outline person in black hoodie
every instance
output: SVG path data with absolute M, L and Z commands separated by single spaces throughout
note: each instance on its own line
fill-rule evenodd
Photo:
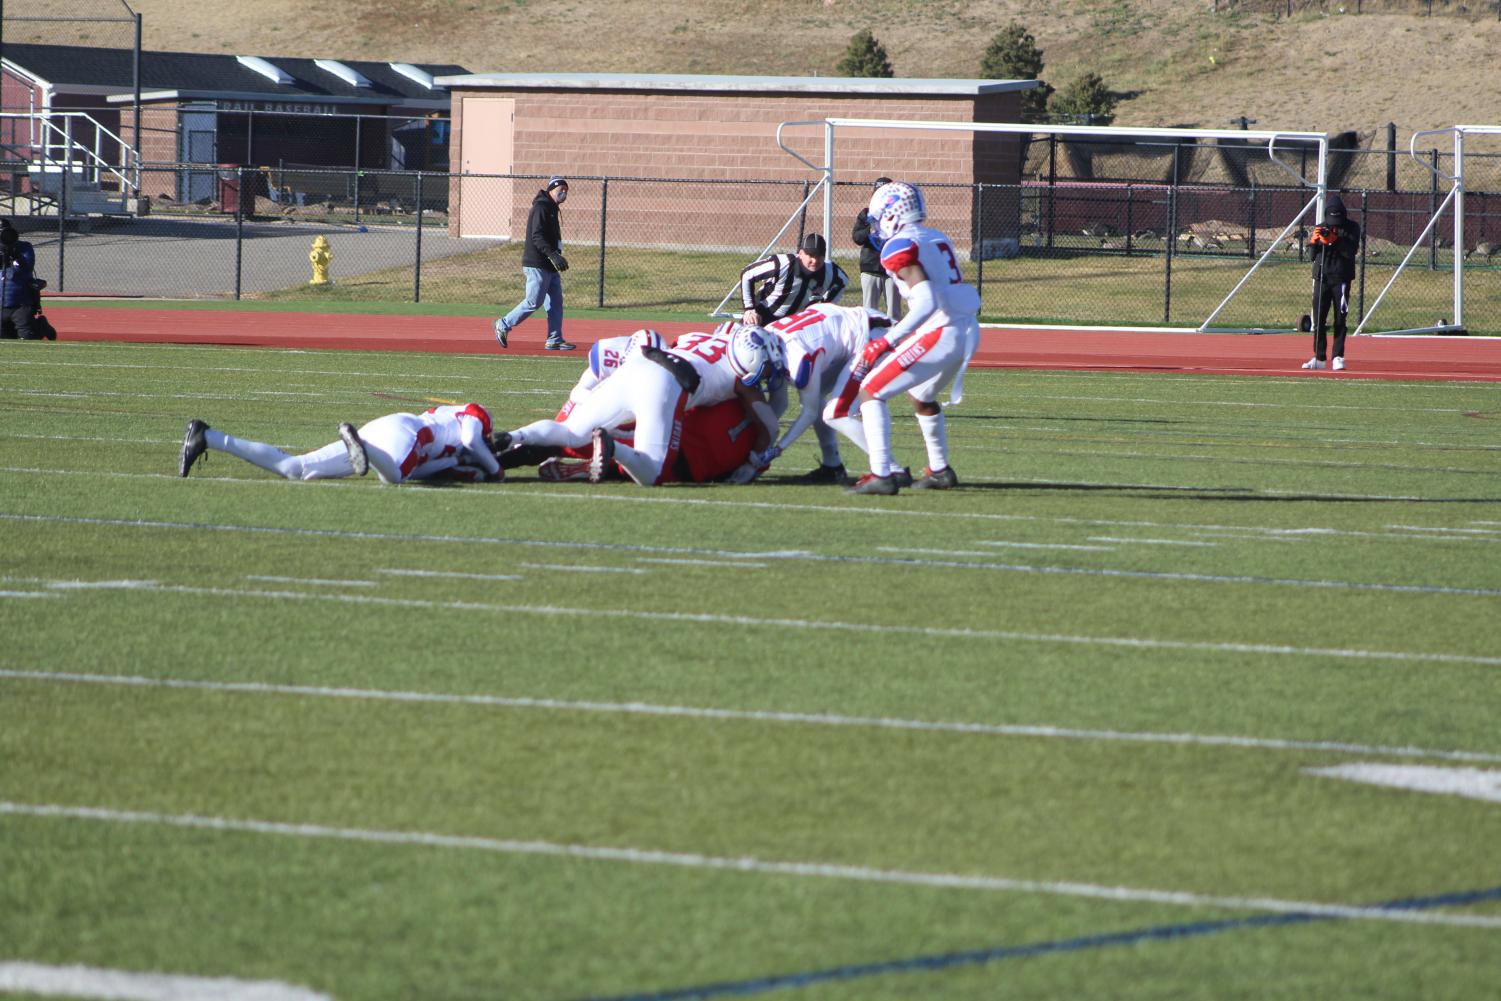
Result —
M 555 175 L 533 199 L 522 253 L 522 267 L 525 280 L 524 299 L 505 316 L 494 321 L 493 330 L 502 347 L 508 347 L 509 332 L 546 303 L 548 330 L 545 346 L 547 350 L 570 351 L 576 347 L 563 339 L 563 296 L 561 274 L 569 265 L 562 253 L 559 207 L 568 195 L 568 180 Z
M 1345 370 L 1345 345 L 1350 288 L 1356 273 L 1356 261 L 1360 244 L 1360 226 L 1347 218 L 1343 201 L 1336 195 L 1327 199 L 1323 221 L 1315 227 L 1308 244 L 1313 264 L 1313 305 L 1314 357 L 1302 365 L 1302 369 L 1321 370 L 1329 363 L 1335 371 Z M 1331 306 L 1334 314 L 1334 330 L 1332 363 L 1326 361 L 1328 319 Z
M 852 231 L 852 240 L 860 248 L 860 275 L 862 291 L 862 303 L 865 308 L 883 311 L 894 320 L 900 319 L 902 301 L 894 280 L 886 272 L 880 261 L 880 239 L 872 239 L 871 224 L 867 207 L 862 207 L 856 218 Z M 874 189 L 891 182 L 890 177 L 880 177 L 874 183 Z M 881 302 L 884 296 L 886 303 L 884 307 Z
M 18 232 L 7 219 L 0 219 L 0 339 L 43 340 L 43 333 L 33 325 L 33 317 L 38 310 L 39 299 L 34 280 L 35 253 L 31 243 L 19 239 Z

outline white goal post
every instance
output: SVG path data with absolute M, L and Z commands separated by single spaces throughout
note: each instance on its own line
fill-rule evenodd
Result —
M 1271 161 L 1315 193 L 1298 215 L 1284 229 L 1208 318 L 1196 329 L 1203 331 L 1219 315 L 1252 275 L 1312 209 L 1317 220 L 1323 219 L 1329 152 L 1328 134 L 1323 132 L 1063 125 L 828 118 L 819 120 L 782 122 L 776 129 L 779 148 L 820 174 L 818 182 L 762 253 L 769 254 L 816 194 L 823 193 L 824 234 L 834 234 L 833 192 L 836 173 L 836 134 L 839 129 L 877 129 L 923 131 L 950 131 L 1070 137 L 1119 142 L 1142 139 L 1185 140 L 1265 141 Z M 1277 140 L 1292 140 L 1314 144 L 1317 150 L 1316 180 L 1310 181 L 1277 157 Z M 785 129 L 795 126 L 823 126 L 823 165 L 819 165 L 789 147 L 782 137 Z M 738 292 L 738 286 L 724 298 L 711 315 L 722 316 L 725 304 Z
M 1409 156 L 1439 179 L 1450 183 L 1450 190 L 1429 219 L 1426 225 L 1354 331 L 1354 335 L 1360 335 L 1417 250 L 1429 236 L 1446 210 L 1452 206 L 1453 291 L 1452 322 L 1381 332 L 1390 335 L 1464 333 L 1464 204 L 1465 186 L 1464 145 L 1466 135 L 1501 135 L 1501 126 L 1458 125 L 1447 128 L 1414 132 L 1409 143 Z M 1419 139 L 1426 136 L 1437 136 L 1453 132 L 1453 174 L 1448 174 L 1422 159 L 1415 148 Z

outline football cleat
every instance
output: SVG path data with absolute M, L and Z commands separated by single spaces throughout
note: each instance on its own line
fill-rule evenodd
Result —
M 834 466 L 822 465 L 804 474 L 792 478 L 792 482 L 804 484 L 834 484 L 847 487 L 852 481 L 842 463 Z
M 890 474 L 898 487 L 906 488 L 914 486 L 914 480 L 909 467 L 893 467 Z
M 589 459 L 588 472 L 589 483 L 599 483 L 606 478 L 613 464 L 615 444 L 609 432 L 602 428 L 595 428 L 592 434 L 593 453 Z
M 552 457 L 538 465 L 538 478 L 544 481 L 553 482 L 587 481 L 590 477 L 590 463 L 586 460 L 580 460 Z
M 352 424 L 345 422 L 338 425 L 338 435 L 347 448 L 351 466 L 355 476 L 364 476 L 368 472 L 369 464 L 366 448 L 357 431 Z
M 946 466 L 941 470 L 934 472 L 930 469 L 925 468 L 922 474 L 912 485 L 914 489 L 951 489 L 958 486 L 958 479 L 951 466 Z
M 846 489 L 845 493 L 854 494 L 885 495 L 896 495 L 899 491 L 899 487 L 894 477 L 890 475 L 884 477 L 869 473 L 864 475 L 852 486 Z
M 179 476 L 187 477 L 192 466 L 207 450 L 207 446 L 205 434 L 209 427 L 206 423 L 198 419 L 191 419 L 187 425 L 180 455 Z

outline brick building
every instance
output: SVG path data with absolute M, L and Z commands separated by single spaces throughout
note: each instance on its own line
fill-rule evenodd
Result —
M 451 164 L 462 173 L 450 193 L 450 231 L 460 236 L 521 237 L 537 178 L 559 173 L 571 177 L 570 216 L 599 210 L 598 201 L 607 196 L 610 243 L 673 247 L 676 233 L 684 246 L 759 247 L 768 226 L 768 189 L 756 189 L 751 182 L 782 182 L 789 188 L 817 178 L 819 174 L 777 146 L 779 125 L 835 118 L 959 122 L 1013 122 L 1019 120 L 1020 94 L 1036 85 L 1035 81 L 704 76 L 635 74 L 489 74 L 439 76 L 452 95 Z M 1015 137 L 964 132 L 840 128 L 836 140 L 836 203 L 831 245 L 848 249 L 848 223 L 867 199 L 870 180 L 883 174 L 927 185 L 1020 182 L 1020 147 Z M 967 246 L 973 231 L 969 189 L 929 188 L 930 202 L 956 241 Z M 815 164 L 824 161 L 824 131 L 821 123 L 785 128 L 782 141 Z M 685 196 L 683 185 L 649 186 L 651 178 L 700 179 L 703 197 Z M 620 178 L 633 178 L 628 201 L 616 196 Z M 822 229 L 821 205 L 808 212 L 813 228 Z M 604 177 L 617 186 L 609 188 L 576 180 Z M 986 212 L 986 228 L 1002 226 L 1000 219 Z

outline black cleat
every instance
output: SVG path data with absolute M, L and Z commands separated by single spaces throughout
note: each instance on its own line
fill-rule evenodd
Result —
M 340 438 L 347 448 L 351 465 L 355 475 L 364 476 L 368 472 L 369 464 L 366 448 L 357 431 L 352 424 L 346 422 L 339 425 L 338 432 Z
M 912 485 L 913 489 L 936 490 L 951 489 L 957 487 L 959 483 L 958 479 L 951 466 L 946 466 L 941 470 L 934 472 L 929 469 L 924 469 L 923 474 Z
M 597 484 L 606 479 L 613 465 L 615 444 L 609 432 L 602 428 L 596 428 L 592 434 L 592 443 L 593 451 L 589 461 L 588 478 L 590 483 Z
M 195 418 L 188 422 L 180 454 L 179 477 L 187 477 L 192 466 L 208 449 L 205 434 L 209 427 L 205 422 Z
M 804 474 L 792 478 L 792 482 L 811 485 L 830 484 L 842 486 L 848 486 L 853 482 L 845 467 L 842 463 L 834 466 L 822 465 Z
M 846 489 L 846 493 L 851 494 L 874 495 L 896 495 L 899 491 L 899 486 L 894 475 L 880 476 L 873 474 L 865 474 L 852 486 Z

